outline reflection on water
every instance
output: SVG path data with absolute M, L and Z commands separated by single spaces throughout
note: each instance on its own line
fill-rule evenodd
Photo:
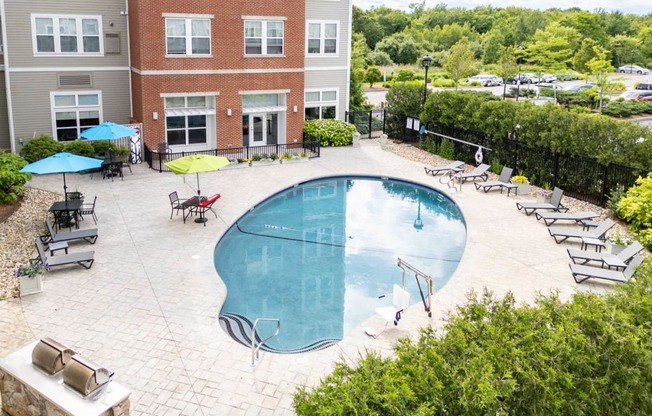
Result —
M 378 300 L 379 295 L 390 293 L 393 283 L 401 283 L 402 274 L 396 263 L 398 256 L 433 277 L 437 289 L 442 287 L 456 268 L 464 249 L 466 230 L 462 215 L 452 201 L 438 192 L 405 182 L 370 178 L 347 178 L 337 177 L 313 181 L 284 191 L 259 205 L 240 219 L 219 241 L 215 254 L 216 269 L 229 290 L 221 314 L 245 315 L 251 322 L 260 317 L 281 319 L 281 333 L 269 343 L 277 349 L 298 349 L 323 339 L 340 339 L 351 329 L 374 314 L 374 309 L 391 301 L 391 296 Z M 412 276 L 405 285 L 415 303 L 420 300 L 418 288 Z

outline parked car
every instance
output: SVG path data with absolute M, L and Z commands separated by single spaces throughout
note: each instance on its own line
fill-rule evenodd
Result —
M 502 85 L 502 78 L 495 75 L 489 74 L 480 74 L 471 77 L 466 80 L 466 84 L 467 83 L 477 82 L 484 87 L 486 87 Z
M 621 94 L 618 98 L 626 101 L 629 100 L 642 100 L 647 97 L 652 97 L 652 90 L 635 90 L 631 91 L 626 91 Z
M 635 85 L 635 89 L 640 90 L 652 90 L 652 83 L 646 82 L 640 82 L 642 83 L 638 83 Z
M 557 76 L 553 74 L 543 74 L 541 77 L 542 82 L 549 83 L 551 83 L 557 81 Z
M 515 85 L 520 83 L 521 84 L 530 83 L 534 82 L 531 79 L 529 75 L 524 73 L 525 74 L 518 74 L 512 78 L 508 78 L 506 82 Z
M 645 102 L 649 101 L 652 102 L 652 95 L 647 95 L 649 96 L 645 96 L 639 97 L 638 101 L 639 100 L 640 101 L 647 101 Z
M 563 89 L 563 86 L 560 85 L 555 83 L 549 82 L 542 82 L 537 85 L 541 88 L 546 88 L 559 90 Z
M 563 87 L 564 92 L 565 91 L 572 92 L 578 92 L 587 91 L 593 88 L 595 86 L 592 84 L 584 83 L 586 84 L 571 84 Z
M 646 68 L 641 67 L 637 65 L 626 65 L 618 67 L 618 72 L 623 73 L 628 73 L 633 74 L 633 73 L 646 75 L 650 73 L 650 70 Z
M 566 72 L 557 74 L 556 76 L 558 81 L 569 81 L 578 80 L 580 75 L 581 74 L 575 71 L 568 71 Z

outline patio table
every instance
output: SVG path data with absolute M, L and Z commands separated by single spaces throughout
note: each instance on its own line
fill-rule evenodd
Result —
M 72 229 L 74 223 L 75 228 L 79 228 L 79 223 L 78 219 L 79 215 L 79 210 L 81 209 L 83 201 L 80 199 L 72 199 L 74 200 L 61 201 L 57 201 L 52 204 L 48 211 L 54 214 L 55 221 L 55 225 L 58 229 L 62 226 Z

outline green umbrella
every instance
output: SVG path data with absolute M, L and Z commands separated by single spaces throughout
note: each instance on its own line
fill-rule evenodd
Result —
M 209 155 L 197 154 L 182 157 L 164 164 L 175 174 L 184 174 L 197 173 L 197 179 L 198 195 L 201 194 L 199 187 L 199 172 L 215 171 L 230 164 L 229 159 L 222 157 Z

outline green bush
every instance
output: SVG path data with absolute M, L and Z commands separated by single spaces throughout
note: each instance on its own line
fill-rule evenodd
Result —
M 440 144 L 438 154 L 443 158 L 449 160 L 455 160 L 455 153 L 454 146 L 451 140 L 447 139 L 442 139 L 441 143 Z
M 442 331 L 425 328 L 417 339 L 403 338 L 394 346 L 394 356 L 386 358 L 375 352 L 364 353 L 353 366 L 342 361 L 313 389 L 301 388 L 294 394 L 294 405 L 297 415 L 599 415 L 652 414 L 652 330 L 649 324 L 652 319 L 652 268 L 647 260 L 635 274 L 635 280 L 606 295 L 589 292 L 576 292 L 569 301 L 563 301 L 555 294 L 539 297 L 533 305 L 518 306 L 512 294 L 499 299 L 486 290 L 481 296 L 471 293 L 466 303 L 450 314 Z
M 85 140 L 75 140 L 64 145 L 64 151 L 70 153 L 83 156 L 90 157 L 95 156 L 95 150 L 91 143 Z
M 27 142 L 21 149 L 21 153 L 25 160 L 31 163 L 62 151 L 64 147 L 62 143 L 55 141 L 51 136 L 45 135 L 41 135 Z
M 32 174 L 19 172 L 28 162 L 23 158 L 15 154 L 6 152 L 0 150 L 0 203 L 5 204 L 11 204 L 15 203 L 18 197 L 23 193 L 26 182 L 30 180 Z
M 436 87 L 451 88 L 455 86 L 455 84 L 454 80 L 449 79 L 445 78 L 436 78 L 433 82 L 433 86 Z
M 304 122 L 304 133 L 311 135 L 319 139 L 321 146 L 346 146 L 352 144 L 352 137 L 353 133 L 356 133 L 356 128 L 353 124 L 347 123 L 341 120 L 329 119 L 318 119 L 316 120 L 309 120 Z
M 641 243 L 648 249 L 652 249 L 652 172 L 645 178 L 638 177 L 636 185 L 630 188 L 617 204 L 617 211 L 619 215 L 629 223 L 631 229 Z
M 603 114 L 615 117 L 628 117 L 628 116 L 646 113 L 652 114 L 652 102 L 648 102 L 633 100 L 624 101 L 622 100 L 616 100 L 608 103 L 606 107 L 603 110 Z
M 397 71 L 393 78 L 393 81 L 410 81 L 414 79 L 415 75 L 414 71 L 410 69 L 404 68 Z
M 356 118 L 354 123 L 357 131 L 363 135 L 369 133 L 369 123 L 367 119 Z M 371 126 L 373 131 L 378 131 L 383 129 L 383 121 L 377 117 L 372 117 L 371 122 Z

